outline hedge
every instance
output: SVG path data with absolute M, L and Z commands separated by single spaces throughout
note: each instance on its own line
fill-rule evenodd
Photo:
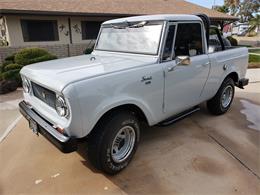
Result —
M 10 71 L 8 70 L 20 69 L 24 66 L 16 64 L 15 64 L 9 64 L 4 67 L 4 71 L 2 72 Z
M 43 49 L 39 48 L 26 48 L 13 55 L 7 57 L 2 65 L 0 65 L 0 88 L 6 87 L 7 89 L 9 83 L 13 85 L 13 82 L 3 82 L 6 81 L 15 81 L 19 87 L 20 85 L 21 87 L 22 83 L 21 78 L 19 73 L 20 73 L 21 68 L 26 65 L 50 60 L 57 59 L 57 57 L 56 56 L 51 54 L 47 51 Z M 1 90 L 4 91 L 9 91 L 7 90 Z
M 37 48 L 27 48 L 22 50 L 16 54 L 14 59 L 16 63 L 24 66 L 25 65 L 49 60 L 56 59 L 57 57 L 51 54 L 47 51 L 43 49 Z

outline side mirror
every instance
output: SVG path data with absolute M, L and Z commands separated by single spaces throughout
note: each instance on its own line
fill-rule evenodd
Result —
M 176 59 L 176 65 L 184 65 L 184 66 L 192 64 L 191 63 L 191 61 L 189 56 L 177 56 Z

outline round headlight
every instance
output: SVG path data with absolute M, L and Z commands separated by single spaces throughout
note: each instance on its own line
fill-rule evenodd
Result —
M 61 96 L 57 96 L 56 99 L 56 110 L 58 114 L 62 117 L 64 117 L 68 116 L 69 112 L 68 111 L 68 107 L 67 107 L 65 99 Z
M 25 93 L 29 93 L 31 88 L 30 83 L 30 82 L 27 78 L 23 77 L 22 81 L 23 87 Z

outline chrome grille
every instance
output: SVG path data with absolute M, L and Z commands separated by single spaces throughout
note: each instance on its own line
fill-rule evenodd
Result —
M 39 85 L 33 82 L 31 82 L 32 89 L 33 91 L 33 95 L 50 106 L 50 107 L 55 108 L 56 95 L 55 92 L 54 92 Z

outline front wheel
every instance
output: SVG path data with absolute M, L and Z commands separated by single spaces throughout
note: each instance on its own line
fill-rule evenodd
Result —
M 223 82 L 217 93 L 212 99 L 207 102 L 207 107 L 210 112 L 215 115 L 220 115 L 226 113 L 229 109 L 232 103 L 235 91 L 235 87 L 234 82 L 231 78 L 226 78 Z
M 102 120 L 99 123 L 95 128 L 88 139 L 88 157 L 95 167 L 109 174 L 115 174 L 119 172 L 127 166 L 131 160 L 137 148 L 139 140 L 140 135 L 139 124 L 136 116 L 132 113 L 124 111 L 118 111 L 110 114 Z

